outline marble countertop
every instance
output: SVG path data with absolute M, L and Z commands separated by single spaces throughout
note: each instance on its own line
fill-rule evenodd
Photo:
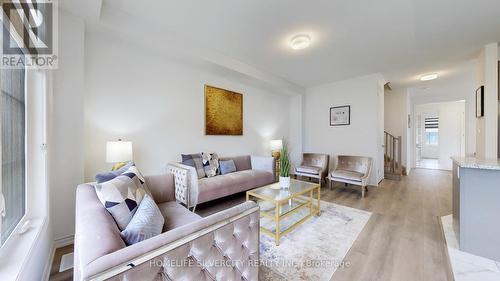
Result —
M 494 170 L 500 170 L 500 159 L 480 159 L 473 157 L 451 157 L 454 163 L 463 168 L 483 169 Z

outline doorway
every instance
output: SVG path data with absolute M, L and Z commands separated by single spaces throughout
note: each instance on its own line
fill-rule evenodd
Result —
M 452 156 L 465 156 L 465 101 L 452 101 L 454 102 L 432 103 L 415 105 L 415 166 L 418 168 L 447 170 L 452 170 Z

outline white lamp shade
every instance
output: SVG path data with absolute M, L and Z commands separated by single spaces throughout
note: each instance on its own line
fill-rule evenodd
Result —
M 106 145 L 106 162 L 109 163 L 113 163 L 126 162 L 132 160 L 133 158 L 132 142 L 126 141 L 108 141 Z
M 270 147 L 271 151 L 275 151 L 283 149 L 282 148 L 282 140 L 280 139 L 276 140 L 271 140 L 270 143 Z

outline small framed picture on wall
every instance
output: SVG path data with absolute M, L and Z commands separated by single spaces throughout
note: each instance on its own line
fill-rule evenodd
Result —
M 476 117 L 479 118 L 484 116 L 484 86 L 480 86 L 476 91 Z
M 330 107 L 330 126 L 339 126 L 350 125 L 350 105 L 346 105 L 344 106 Z

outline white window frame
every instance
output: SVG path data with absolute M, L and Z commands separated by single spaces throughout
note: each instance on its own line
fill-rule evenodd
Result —
M 28 179 L 27 164 L 28 153 L 27 149 L 28 133 L 27 135 L 28 122 L 27 117 L 28 113 L 27 108 L 27 76 L 28 71 L 25 68 L 24 88 L 25 106 L 25 136 L 24 134 L 25 140 L 25 145 L 24 149 L 25 157 L 25 196 L 24 200 L 25 206 L 24 214 L 16 226 L 6 239 L 4 244 L 0 246 L 0 254 L 3 247 L 9 243 L 12 238 L 15 234 L 19 232 L 22 225 L 26 223 L 28 210 L 28 203 L 27 196 L 28 198 L 27 179 Z M 3 197 L 2 188 L 2 170 L 0 167 L 0 192 Z M 1 137 L 0 140 L 0 161 L 2 158 L 2 149 L 1 151 L 2 144 Z M 0 123 L 0 133 L 1 131 L 1 121 Z M 0 231 L 1 229 L 1 222 L 0 224 Z M 1 85 L 1 79 L 0 81 L 0 87 Z M 1 108 L 1 103 L 0 106 Z
M 47 174 L 47 158 L 46 153 L 47 131 L 47 106 L 48 96 L 51 90 L 51 74 L 46 70 L 27 69 L 25 73 L 25 131 L 25 178 L 25 214 L 0 249 L 0 261 L 4 264 L 0 274 L 0 280 L 18 280 L 20 275 L 24 272 L 28 261 L 42 232 L 48 227 L 49 197 Z
M 47 145 L 48 133 L 48 113 L 50 96 L 52 92 L 52 72 L 45 70 L 27 69 L 25 73 L 25 112 L 26 116 L 25 121 L 25 150 L 26 154 L 25 163 L 26 170 L 25 175 L 26 179 L 25 184 L 25 214 L 0 249 L 0 262 L 2 266 L 0 273 L 0 281 L 21 280 L 23 273 L 30 269 L 26 267 L 31 254 L 35 249 L 35 245 L 41 235 L 48 227 L 49 204 L 48 175 Z M 29 133 L 30 127 L 38 128 L 34 123 L 30 122 L 32 118 L 41 122 L 38 126 L 40 131 L 37 139 L 32 139 Z M 19 234 L 20 230 L 27 221 L 30 228 L 23 235 Z M 0 16 L 4 25 L 9 24 L 3 11 L 0 11 Z M 12 36 L 18 43 L 21 38 L 15 31 Z M 32 110 L 36 110 L 39 115 L 34 117 Z M 12 1 L 19 7 L 19 0 Z M 35 77 L 39 79 L 37 84 L 33 81 Z M 32 99 L 31 96 L 36 96 L 37 100 Z M 28 5 L 33 5 L 30 0 Z M 21 49 L 26 54 L 26 49 Z

